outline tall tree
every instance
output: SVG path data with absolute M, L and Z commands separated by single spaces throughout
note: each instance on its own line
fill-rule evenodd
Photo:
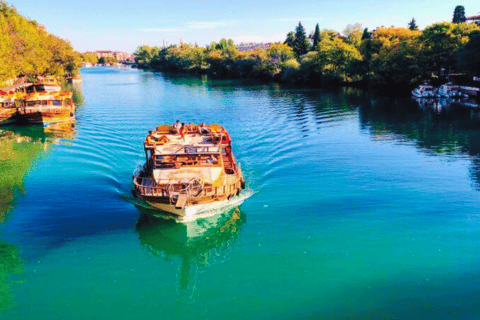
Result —
M 284 44 L 286 44 L 290 46 L 292 48 L 294 47 L 295 35 L 296 34 L 292 31 L 288 33 L 285 41 Z
M 315 30 L 313 37 L 313 46 L 312 51 L 316 51 L 317 50 L 317 46 L 321 40 L 320 36 L 320 32 L 319 25 L 317 22 Z
M 363 40 L 370 39 L 371 35 L 371 34 L 372 33 L 368 32 L 368 28 L 365 28 L 363 32 L 363 34 L 361 40 Z
M 409 29 L 413 31 L 418 30 L 418 25 L 417 27 L 416 22 L 414 18 L 411 18 L 413 19 L 409 22 L 408 27 Z
M 452 21 L 454 23 L 461 23 L 466 21 L 465 13 L 465 9 L 463 6 L 459 5 L 455 7 L 454 13 Z
M 293 49 L 297 57 L 299 57 L 307 53 L 310 46 L 309 40 L 307 39 L 305 30 L 300 21 L 299 24 L 296 28 L 295 35 L 295 36 Z
M 470 74 L 480 76 L 480 55 L 477 53 L 480 52 L 480 31 L 475 31 L 470 34 L 470 39 L 468 43 L 462 48 L 458 50 L 456 55 L 457 61 L 458 66 L 459 64 L 460 69 Z

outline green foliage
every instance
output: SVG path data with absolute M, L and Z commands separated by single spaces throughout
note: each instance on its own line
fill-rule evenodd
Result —
M 414 31 L 404 28 L 392 28 L 381 28 L 376 31 L 375 38 L 370 41 L 365 40 L 362 50 L 364 54 L 368 43 L 371 57 L 370 62 L 370 69 L 372 73 L 371 79 L 375 84 L 386 85 L 406 85 L 413 84 L 419 81 L 423 71 L 422 67 L 424 63 L 423 58 L 423 46 L 420 40 L 420 31 Z
M 295 33 L 292 31 L 288 33 L 285 41 L 284 44 L 286 44 L 292 48 L 294 47 L 295 39 Z
M 344 31 L 346 38 L 340 37 L 337 31 L 326 29 L 320 31 L 317 24 L 313 39 L 318 41 L 314 51 L 306 52 L 308 41 L 300 22 L 295 33 L 290 31 L 284 44 L 274 44 L 266 50 L 258 49 L 240 52 L 231 39 L 222 39 L 205 47 L 188 44 L 161 49 L 157 47 L 140 46 L 135 53 L 137 63 L 145 67 L 185 72 L 204 73 L 233 77 L 253 77 L 271 80 L 312 83 L 368 81 L 375 85 L 413 85 L 443 68 L 454 69 L 457 61 L 462 70 L 471 70 L 478 73 L 478 39 L 476 34 L 480 31 L 480 27 L 474 24 L 445 22 L 431 25 L 423 31 L 392 27 L 388 28 L 381 27 L 370 33 L 366 27 L 363 31 L 360 24 L 348 25 Z M 409 26 L 416 25 L 413 18 Z M 302 37 L 305 45 L 300 47 Z M 472 43 L 467 46 L 470 38 Z
M 363 32 L 361 40 L 363 40 L 370 39 L 371 38 L 371 34 L 372 33 L 368 32 L 368 28 L 365 28 Z
M 459 5 L 455 7 L 455 8 L 452 21 L 454 23 L 461 23 L 466 22 L 465 12 L 465 8 L 463 6 Z
M 320 41 L 321 41 L 320 32 L 319 24 L 317 22 L 315 29 L 315 31 L 313 37 L 313 43 L 312 50 L 315 51 Z
M 480 31 L 475 31 L 471 33 L 469 42 L 457 52 L 456 58 L 460 69 L 470 75 L 480 75 L 480 55 L 478 54 L 480 51 Z
M 362 25 L 360 23 L 356 23 L 352 25 L 348 24 L 344 31 L 345 36 L 346 36 L 344 41 L 348 44 L 349 44 L 357 48 L 359 48 L 361 43 L 363 33 L 362 29 Z
M 421 41 L 425 47 L 424 53 L 426 60 L 426 67 L 428 71 L 440 71 L 441 68 L 448 69 L 455 67 L 455 59 L 456 51 L 467 44 L 469 40 L 469 35 L 476 30 L 480 30 L 479 26 L 475 24 L 442 22 L 431 25 L 424 29 L 421 39 Z
M 135 62 L 140 65 L 146 67 L 148 67 L 153 58 L 157 57 L 159 56 L 160 48 L 156 46 L 155 47 L 151 47 L 148 45 L 144 45 L 139 47 L 138 47 L 136 51 L 134 52 L 135 58 Z
M 318 47 L 318 53 L 312 58 L 312 66 L 316 72 L 321 74 L 334 81 L 347 82 L 351 80 L 350 68 L 353 63 L 357 61 L 361 61 L 362 57 L 358 49 L 354 46 L 345 42 L 338 37 L 333 39 L 326 37 L 323 38 Z
M 274 61 L 278 64 L 278 63 L 282 63 L 293 58 L 294 56 L 293 49 L 287 45 L 285 44 L 274 44 L 270 46 L 266 51 L 270 59 Z
M 334 30 L 330 29 L 322 29 L 320 36 L 321 40 L 327 39 L 332 41 L 337 38 L 338 38 L 338 32 Z
M 409 30 L 418 30 L 418 26 L 416 24 L 415 18 L 411 18 L 413 19 L 409 22 L 408 27 Z
M 81 59 L 79 54 L 71 47 L 70 43 L 49 33 L 34 20 L 29 20 L 19 14 L 14 7 L 10 7 L 5 1 L 0 1 L 0 83 L 21 76 L 32 76 L 46 74 L 59 75 L 63 75 L 67 73 L 76 74 L 80 65 Z
M 98 59 L 96 55 L 91 53 L 84 53 L 86 54 L 82 54 L 81 57 L 83 62 L 98 63 Z
M 109 64 L 118 63 L 117 59 L 114 57 L 107 56 L 103 56 L 98 59 L 98 63 L 105 64 Z
M 300 21 L 298 25 L 296 28 L 295 34 L 295 38 L 293 42 L 293 50 L 296 56 L 299 57 L 305 54 L 309 51 L 310 44 L 308 39 L 307 39 L 305 30 Z

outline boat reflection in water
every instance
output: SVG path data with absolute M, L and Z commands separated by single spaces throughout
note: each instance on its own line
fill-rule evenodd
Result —
M 213 213 L 196 220 L 179 223 L 170 215 L 165 214 L 165 219 L 155 217 L 151 215 L 151 210 L 144 207 L 137 207 L 141 214 L 136 226 L 136 230 L 141 244 L 148 248 L 151 253 L 166 260 L 176 257 L 181 258 L 181 263 L 178 268 L 177 279 L 177 299 L 192 303 L 198 272 L 210 265 L 224 262 L 239 236 L 241 227 L 247 219 L 239 207 L 231 208 L 219 213 Z

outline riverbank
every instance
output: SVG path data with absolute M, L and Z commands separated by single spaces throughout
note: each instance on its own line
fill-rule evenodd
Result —
M 310 48 L 308 52 L 300 54 L 287 43 L 275 43 L 266 49 L 239 51 L 231 39 L 222 39 L 205 47 L 183 43 L 164 48 L 152 47 L 145 45 L 139 47 L 135 53 L 135 60 L 139 67 L 152 70 L 171 71 L 186 73 L 207 74 L 211 76 L 233 78 L 252 78 L 270 81 L 318 86 L 323 84 L 336 85 L 348 85 L 410 91 L 414 87 L 425 81 L 443 81 L 452 76 L 453 71 L 464 74 L 471 78 L 480 71 L 470 56 L 472 52 L 477 52 L 477 39 L 480 35 L 480 27 L 474 23 L 457 23 L 441 22 L 427 26 L 423 31 L 392 27 L 386 28 L 380 27 L 371 32 L 345 37 L 332 30 L 324 29 L 320 34 L 318 45 Z

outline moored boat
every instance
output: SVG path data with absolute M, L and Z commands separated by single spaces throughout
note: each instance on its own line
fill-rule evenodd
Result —
M 135 188 L 134 192 L 149 204 L 161 210 L 180 216 L 194 216 L 202 212 L 218 209 L 229 205 L 232 201 L 239 205 L 244 199 L 240 193 L 245 187 L 245 181 L 240 167 L 233 155 L 230 137 L 226 129 L 216 123 L 211 125 L 185 125 L 180 129 L 165 125 L 158 127 L 147 135 L 144 145 L 146 161 L 145 165 L 135 170 L 133 177 Z
M 47 77 L 48 78 L 41 78 L 40 80 L 35 83 L 34 84 L 36 91 L 41 92 L 60 92 L 61 90 L 61 86 L 59 82 L 56 79 Z
M 74 114 L 75 108 L 72 98 L 72 92 L 68 91 L 59 91 L 61 92 L 39 93 L 41 92 L 25 94 L 18 93 L 16 98 L 17 110 L 17 117 L 19 122 L 31 123 L 47 125 L 51 123 L 55 123 L 72 120 Z
M 419 98 L 431 98 L 436 97 L 437 93 L 436 94 L 436 90 L 433 86 L 427 85 L 420 85 L 419 87 L 413 90 L 412 91 L 412 95 Z
M 0 95 L 0 124 L 7 124 L 15 121 L 15 116 L 17 112 L 16 108 L 15 107 L 14 100 L 12 95 L 6 95 Z

